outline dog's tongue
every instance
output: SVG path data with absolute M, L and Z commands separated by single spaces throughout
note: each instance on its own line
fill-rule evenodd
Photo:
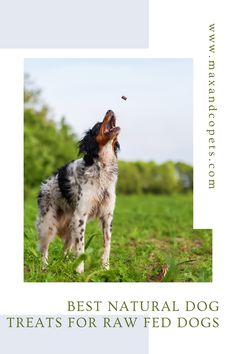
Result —
M 109 133 L 111 127 L 110 122 L 111 121 L 109 121 L 106 126 L 105 129 L 104 133 L 105 131 L 105 133 Z

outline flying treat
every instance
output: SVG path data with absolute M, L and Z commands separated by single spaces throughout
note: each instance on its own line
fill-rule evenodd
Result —
M 124 100 L 127 100 L 127 97 L 125 96 L 120 97 Z

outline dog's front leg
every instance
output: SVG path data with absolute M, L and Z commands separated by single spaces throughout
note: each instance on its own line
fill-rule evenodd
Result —
M 110 249 L 112 230 L 112 214 L 110 213 L 106 215 L 105 214 L 102 218 L 101 216 L 101 221 L 103 233 L 104 243 L 104 252 L 102 258 L 102 265 L 104 269 L 109 270 L 109 265 Z
M 84 252 L 84 237 L 86 224 L 87 218 L 86 220 L 86 215 L 80 213 L 76 211 L 72 219 L 71 224 L 71 236 L 74 244 L 77 257 L 80 257 Z M 79 273 L 85 272 L 84 271 L 84 261 L 81 261 L 75 270 Z

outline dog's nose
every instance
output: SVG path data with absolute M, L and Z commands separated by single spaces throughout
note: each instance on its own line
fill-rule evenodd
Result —
M 108 110 L 106 114 L 113 114 L 115 113 L 111 110 Z

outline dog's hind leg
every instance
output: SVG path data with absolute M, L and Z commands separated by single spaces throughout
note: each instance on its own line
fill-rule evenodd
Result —
M 39 249 L 40 252 L 42 257 L 42 265 L 43 269 L 47 267 L 48 261 L 48 249 L 51 242 L 54 238 L 57 232 L 57 230 L 55 222 L 52 211 L 48 211 L 48 213 L 44 216 L 39 216 L 37 222 L 38 239 Z
M 73 242 L 70 232 L 68 231 L 69 232 L 65 232 L 67 233 L 63 235 L 64 243 L 64 255 L 67 256 L 71 251 L 73 247 Z

